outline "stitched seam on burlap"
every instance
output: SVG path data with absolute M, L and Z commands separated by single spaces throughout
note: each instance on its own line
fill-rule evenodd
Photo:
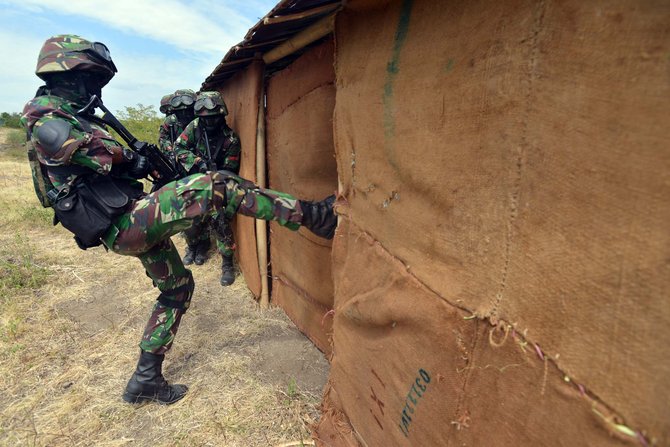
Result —
M 519 212 L 519 199 L 521 192 L 521 186 L 524 170 L 524 156 L 530 146 L 528 139 L 529 119 L 531 113 L 533 88 L 537 75 L 536 68 L 539 50 L 539 36 L 543 25 L 546 9 L 546 3 L 544 0 L 538 3 L 536 10 L 536 16 L 532 28 L 532 35 L 528 40 L 530 47 L 530 54 L 529 67 L 526 80 L 527 90 L 525 95 L 526 103 L 520 144 L 516 148 L 513 186 L 509 199 L 510 207 L 506 227 L 506 239 L 504 253 L 504 261 L 497 293 L 491 298 L 489 316 L 495 324 L 499 307 L 504 297 L 509 275 L 509 270 L 513 241 L 515 234 L 514 228 Z

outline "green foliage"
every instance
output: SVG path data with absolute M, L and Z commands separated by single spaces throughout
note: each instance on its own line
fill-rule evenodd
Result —
M 10 113 L 6 112 L 2 112 L 0 115 L 0 126 L 12 128 L 20 128 L 20 122 L 21 114 L 17 112 Z
M 7 129 L 2 132 L 5 134 L 7 144 L 2 146 L 2 151 L 3 159 L 6 157 L 15 161 L 26 162 L 27 158 L 25 145 L 26 141 L 26 135 L 23 129 Z
M 294 399 L 298 394 L 297 384 L 295 378 L 291 377 L 288 384 L 287 390 L 287 394 L 289 398 Z
M 145 141 L 157 145 L 158 139 L 159 128 L 163 121 L 155 109 L 153 105 L 147 106 L 137 103 L 136 107 L 126 106 L 124 111 L 117 111 L 115 115 L 126 127 L 134 137 L 141 141 Z M 113 132 L 114 135 L 119 141 L 124 142 L 121 138 Z

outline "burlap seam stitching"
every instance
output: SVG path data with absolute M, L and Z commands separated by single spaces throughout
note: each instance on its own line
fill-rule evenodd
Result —
M 546 2 L 542 0 L 537 6 L 535 19 L 532 24 L 531 35 L 528 40 L 530 48 L 529 69 L 527 75 L 527 91 L 525 95 L 526 102 L 523 120 L 523 124 L 520 142 L 516 149 L 516 155 L 512 188 L 510 196 L 509 214 L 506 226 L 506 236 L 503 266 L 498 290 L 491 300 L 489 316 L 495 323 L 499 307 L 503 299 L 507 284 L 514 234 L 514 226 L 519 214 L 519 206 L 524 166 L 524 154 L 528 149 L 530 145 L 528 138 L 529 125 L 528 125 L 532 104 L 533 87 L 537 78 L 536 68 L 539 50 L 539 36 L 541 32 L 546 11 Z
M 267 119 L 269 120 L 273 120 L 277 119 L 281 116 L 290 108 L 297 103 L 301 101 L 308 96 L 317 90 L 325 86 L 335 85 L 334 81 L 328 81 L 318 85 L 301 95 L 293 101 L 281 109 L 276 115 L 272 114 L 268 114 Z
M 451 302 L 422 281 L 413 273 L 409 269 L 406 263 L 392 253 L 378 240 L 369 233 L 356 224 L 348 214 L 340 214 L 341 217 L 348 220 L 350 227 L 356 227 L 360 237 L 366 238 L 369 243 L 377 245 L 391 258 L 404 267 L 404 271 L 415 281 L 449 305 L 466 312 L 480 320 L 485 321 L 493 327 L 505 325 L 511 330 L 512 337 L 520 346 L 525 353 L 525 346 L 530 344 L 543 363 L 545 377 L 548 373 L 549 364 L 564 377 L 564 381 L 572 384 L 580 393 L 584 397 L 590 401 L 592 410 L 604 423 L 607 427 L 615 433 L 623 433 L 630 437 L 632 431 L 642 445 L 648 445 L 647 440 L 654 438 L 644 434 L 646 430 L 632 430 L 623 423 L 616 422 L 626 420 L 621 414 L 608 404 L 596 394 L 582 385 L 569 378 L 568 374 L 558 365 L 557 358 L 552 358 L 545 354 L 537 343 L 530 342 L 526 335 L 517 333 L 513 325 L 504 320 L 498 320 L 495 316 L 477 315 L 469 309 Z M 610 414 L 605 415 L 595 408 L 597 403 Z M 544 394 L 545 384 L 541 384 L 541 394 Z

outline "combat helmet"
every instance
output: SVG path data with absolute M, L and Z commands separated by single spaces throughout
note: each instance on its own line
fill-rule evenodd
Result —
M 46 40 L 40 51 L 35 72 L 38 77 L 46 81 L 50 74 L 73 71 L 94 72 L 100 77 L 101 87 L 107 84 L 117 71 L 107 46 L 99 42 L 92 42 L 75 35 L 56 35 Z
M 198 94 L 194 106 L 195 114 L 200 117 L 216 115 L 221 115 L 225 116 L 229 113 L 227 107 L 220 93 L 216 91 L 205 91 Z
M 196 100 L 196 94 L 193 90 L 189 89 L 179 89 L 172 95 L 169 100 L 170 107 L 174 110 L 179 110 L 188 108 L 192 108 L 194 103 Z
M 172 94 L 168 94 L 163 96 L 160 101 L 160 105 L 159 109 L 161 113 L 165 114 L 169 114 L 171 113 L 170 100 L 173 95 Z

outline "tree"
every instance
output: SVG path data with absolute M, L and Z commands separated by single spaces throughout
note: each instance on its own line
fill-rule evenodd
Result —
M 126 106 L 124 111 L 117 111 L 116 116 L 124 125 L 138 140 L 148 142 L 153 144 L 157 144 L 158 138 L 159 128 L 163 121 L 152 105 L 148 106 L 142 104 L 138 104 L 134 107 L 130 106 Z M 123 141 L 116 135 L 120 141 Z
M 3 112 L 0 115 L 0 126 L 12 128 L 20 128 L 20 122 L 21 114 L 16 112 L 13 113 Z

